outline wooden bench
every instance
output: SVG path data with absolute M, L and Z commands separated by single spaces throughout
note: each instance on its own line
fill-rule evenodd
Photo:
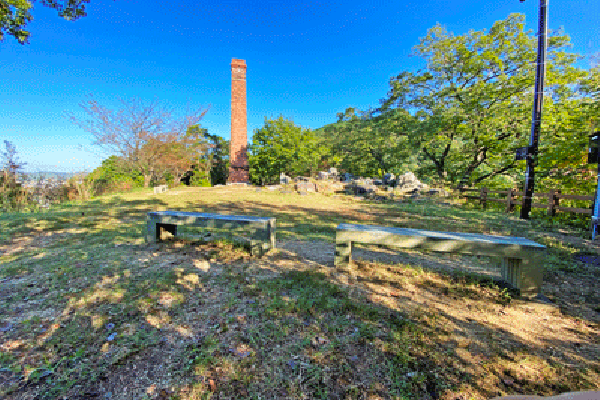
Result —
M 502 258 L 501 273 L 503 280 L 515 288 L 519 289 L 522 296 L 531 297 L 540 294 L 543 275 L 543 253 L 545 246 L 521 237 L 494 236 L 468 233 L 440 232 L 433 232 L 423 230 L 351 224 L 339 224 L 336 233 L 336 242 L 335 265 L 345 265 L 351 262 L 352 243 L 378 244 L 401 248 L 416 248 L 441 252 L 449 252 L 464 253 L 497 257 Z
M 177 225 L 188 225 L 199 226 L 209 228 L 218 228 L 231 229 L 235 227 L 243 227 L 245 231 L 249 231 L 249 235 L 251 239 L 246 241 L 250 244 L 252 255 L 258 254 L 261 256 L 270 249 L 276 246 L 276 218 L 247 216 L 226 215 L 194 212 L 172 211 L 147 212 L 147 230 L 146 241 L 149 243 L 155 243 L 161 241 L 165 232 L 170 232 L 173 236 L 177 236 Z

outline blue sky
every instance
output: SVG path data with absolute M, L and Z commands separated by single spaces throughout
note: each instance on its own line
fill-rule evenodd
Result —
M 265 117 L 276 118 L 281 114 L 303 127 L 315 129 L 336 121 L 336 114 L 350 107 L 365 109 L 379 106 L 379 100 L 387 95 L 389 78 L 403 71 L 413 71 L 423 66 L 423 60 L 409 55 L 419 39 L 438 22 L 457 35 L 476 30 L 489 29 L 495 21 L 505 19 L 512 11 L 526 14 L 526 27 L 536 32 L 539 0 L 458 1 L 451 0 L 405 1 L 275 1 L 269 0 L 209 1 L 92 0 L 87 7 L 88 16 L 72 22 L 59 18 L 54 11 L 34 2 L 33 20 L 26 28 L 31 32 L 30 44 L 20 45 L 14 38 L 6 36 L 0 44 L 0 146 L 4 150 L 3 140 L 10 140 L 16 147 L 20 159 L 28 164 L 23 171 L 90 172 L 110 155 L 92 144 L 92 135 L 69 121 L 65 115 L 72 113 L 81 118 L 86 117 L 79 105 L 90 93 L 102 105 L 116 110 L 119 98 L 139 98 L 148 102 L 155 100 L 183 113 L 188 105 L 194 108 L 211 106 L 200 124 L 211 133 L 230 139 L 231 60 L 236 57 L 247 61 L 248 140 L 264 123 Z M 555 0 L 549 3 L 549 29 L 562 27 L 574 43 L 573 51 L 587 56 L 600 50 L 600 0 Z M 590 63 L 585 59 L 578 65 L 587 69 Z

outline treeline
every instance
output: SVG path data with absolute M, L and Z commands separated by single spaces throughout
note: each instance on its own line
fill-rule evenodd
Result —
M 0 172 L 0 211 L 36 211 L 42 204 L 59 203 L 70 200 L 88 200 L 94 197 L 107 194 L 127 192 L 137 188 L 166 184 L 173 186 L 180 184 L 192 186 L 210 186 L 226 183 L 229 165 L 229 141 L 210 133 L 196 125 L 188 128 L 188 131 L 197 131 L 202 134 L 198 137 L 203 145 L 203 151 L 194 153 L 195 157 L 190 157 L 177 152 L 175 143 L 171 143 L 170 149 L 154 159 L 156 163 L 150 174 L 150 178 L 141 171 L 136 169 L 132 162 L 121 156 L 111 156 L 104 160 L 100 166 L 90 173 L 74 173 L 67 179 L 53 180 L 39 173 L 35 177 L 20 171 L 26 164 L 18 160 L 16 147 L 8 141 L 4 141 L 6 151 L 1 153 L 3 157 L 2 168 Z M 150 140 L 148 146 L 156 146 Z M 178 154 L 180 159 L 173 158 Z
M 496 22 L 488 31 L 471 31 L 463 35 L 454 35 L 438 24 L 430 29 L 414 48 L 414 55 L 422 57 L 426 67 L 416 72 L 403 71 L 389 80 L 390 91 L 377 108 L 362 111 L 351 107 L 337 114 L 338 121 L 315 130 L 304 129 L 284 119 L 267 120 L 264 127 L 256 131 L 250 150 L 251 179 L 256 183 L 272 183 L 277 181 L 280 172 L 296 175 L 306 175 L 331 166 L 358 176 L 381 176 L 389 171 L 398 175 L 412 170 L 423 182 L 454 187 L 522 188 L 525 177 L 525 161 L 515 161 L 516 150 L 529 145 L 538 39 L 530 32 L 524 32 L 524 15 L 511 14 L 504 20 Z M 569 35 L 557 30 L 548 35 L 544 98 L 538 156 L 536 160 L 536 192 L 560 189 L 565 193 L 592 195 L 596 186 L 596 165 L 586 163 L 590 135 L 600 130 L 600 68 L 597 61 L 587 70 L 576 65 L 583 57 L 567 50 L 572 46 Z M 568 206 L 589 207 L 574 200 Z
M 135 188 L 152 187 L 161 184 L 167 184 L 171 186 L 182 184 L 200 187 L 213 186 L 219 184 L 225 184 L 227 181 L 229 165 L 229 141 L 218 136 L 209 134 L 206 130 L 196 125 L 188 128 L 188 132 L 194 132 L 196 148 L 194 151 L 181 143 L 177 144 L 173 143 L 162 152 L 162 156 L 154 158 L 154 167 L 148 169 L 146 175 L 142 169 L 136 169 L 135 165 L 123 157 L 113 155 L 103 161 L 101 166 L 97 168 L 85 177 L 85 181 L 89 184 L 94 196 L 118 192 L 125 192 Z M 146 147 L 142 147 L 142 152 L 147 151 Z M 151 147 L 150 143 L 145 145 Z
M 443 183 L 450 186 L 518 187 L 524 182 L 525 161 L 515 161 L 516 148 L 528 146 L 530 136 L 537 40 L 531 32 L 523 32 L 524 15 L 510 14 L 507 19 L 496 22 L 489 31 L 471 31 L 463 35 L 453 35 L 439 25 L 432 27 L 414 48 L 414 53 L 424 59 L 426 67 L 416 72 L 402 72 L 389 80 L 390 91 L 377 108 L 363 111 L 350 107 L 337 115 L 338 121 L 313 131 L 299 127 L 281 117 L 277 120 L 267 120 L 264 127 L 255 132 L 250 155 L 251 178 L 256 183 L 275 182 L 280 172 L 310 174 L 319 169 L 332 166 L 359 176 L 381 176 L 388 172 L 399 174 L 410 171 L 428 183 Z M 571 46 L 570 38 L 562 32 L 553 32 L 548 36 L 545 88 L 542 125 L 536 169 L 536 191 L 559 187 L 565 192 L 592 194 L 595 187 L 596 167 L 586 163 L 589 136 L 599 129 L 600 66 L 596 65 L 587 70 L 574 65 L 584 57 L 566 50 Z

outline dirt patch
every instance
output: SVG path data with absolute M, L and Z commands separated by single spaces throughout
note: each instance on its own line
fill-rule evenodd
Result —
M 267 338 L 270 332 L 293 315 L 277 317 L 256 310 L 274 309 L 270 302 L 279 301 L 263 294 L 261 282 L 270 282 L 292 271 L 322 272 L 327 280 L 349 291 L 350 296 L 364 296 L 367 302 L 419 322 L 415 325 L 428 334 L 412 345 L 411 358 L 426 360 L 436 353 L 444 356 L 410 368 L 430 374 L 421 368 L 431 368 L 433 381 L 418 389 L 418 381 L 405 381 L 414 390 L 422 390 L 419 398 L 450 400 L 458 398 L 486 399 L 495 395 L 514 393 L 556 394 L 561 391 L 560 380 L 582 382 L 577 388 L 570 383 L 565 389 L 587 388 L 600 377 L 599 319 L 574 317 L 561 305 L 518 300 L 507 301 L 495 288 L 481 287 L 454 273 L 461 264 L 468 265 L 470 260 L 441 259 L 382 249 L 356 249 L 355 259 L 365 258 L 348 267 L 333 268 L 333 243 L 314 241 L 282 241 L 262 259 L 250 259 L 243 251 L 230 248 L 217 256 L 218 244 L 194 245 L 179 240 L 144 247 L 129 255 L 135 261 L 128 264 L 135 281 L 154 273 L 167 274 L 173 282 L 157 293 L 156 301 L 124 318 L 115 316 L 97 326 L 85 349 L 81 359 L 75 358 L 66 365 L 76 372 L 86 357 L 97 360 L 83 365 L 94 370 L 94 365 L 110 365 L 87 384 L 83 381 L 64 392 L 70 398 L 155 399 L 178 395 L 182 399 L 193 399 L 199 393 L 215 393 L 221 398 L 241 398 L 257 392 L 271 398 L 293 398 L 295 390 L 310 391 L 311 385 L 324 385 L 339 394 L 344 393 L 349 382 L 357 383 L 356 393 L 369 393 L 370 387 L 379 387 L 380 398 L 391 398 L 385 382 L 368 372 L 388 363 L 387 332 L 371 335 L 365 343 L 344 347 L 343 355 L 356 365 L 356 372 L 344 372 L 350 381 L 327 375 L 341 364 L 337 350 L 317 350 L 334 340 L 353 340 L 351 334 L 333 333 L 335 324 L 320 329 L 298 320 L 280 341 Z M 89 331 L 101 314 L 101 304 L 119 304 L 123 292 L 117 284 L 123 275 L 119 273 L 94 285 L 97 300 L 72 303 L 66 308 L 53 308 L 52 302 L 32 303 L 40 298 L 50 299 L 51 292 L 18 277 L 0 283 L 1 294 L 10 286 L 22 291 L 24 297 L 16 306 L 19 311 L 8 318 L 0 335 L 3 350 L 23 359 L 29 365 L 43 365 L 40 351 L 51 338 L 51 333 L 71 324 L 72 315 L 91 315 Z M 11 399 L 31 398 L 44 389 L 42 378 L 39 385 L 23 385 L 6 398 Z M 115 322 L 119 340 L 95 342 L 94 336 L 110 336 L 103 328 L 111 320 Z M 13 385 L 27 374 L 3 369 L 2 382 Z M 276 369 L 285 367 L 286 363 L 300 366 L 309 380 Z M 182 291 L 185 301 L 178 310 L 172 307 L 179 294 L 167 291 L 182 285 L 193 292 Z M 287 361 L 280 358 L 299 352 L 294 346 L 309 342 L 309 352 Z M 73 290 L 92 290 L 83 277 L 71 282 Z M 363 332 L 358 328 L 360 320 L 348 313 L 350 332 Z M 126 337 L 149 337 L 141 348 Z M 554 297 L 570 302 L 563 287 Z M 267 378 L 279 383 L 271 387 L 258 383 Z M 277 296 L 293 299 L 295 295 L 287 291 Z M 25 312 L 31 305 L 38 308 L 36 315 Z M 585 298 L 580 309 L 592 310 Z M 454 383 L 451 390 L 436 382 Z M 199 364 L 194 375 L 186 367 Z M 43 368 L 37 372 L 28 371 L 29 376 L 45 373 Z M 575 277 L 570 277 L 571 284 L 582 285 Z M 337 317 L 333 315 L 321 315 L 323 321 Z M 213 345 L 206 342 L 210 337 L 219 338 Z M 83 304 L 96 307 L 84 312 Z M 419 269 L 407 268 L 405 264 L 423 267 Z M 245 382 L 243 376 L 253 376 L 253 380 Z M 260 340 L 275 340 L 271 346 Z M 285 379 L 296 383 L 286 387 Z M 334 385 L 330 379 L 342 379 Z
M 442 271 L 463 271 L 482 274 L 492 277 L 500 277 L 500 269 L 494 265 L 493 260 L 485 257 L 469 256 L 450 254 L 428 254 L 408 249 L 395 250 L 374 246 L 363 246 L 359 244 L 353 246 L 352 256 L 353 260 L 360 260 L 390 264 L 402 264 L 434 269 Z M 307 241 L 291 240 L 278 242 L 277 247 L 292 251 L 305 260 L 314 262 L 321 265 L 333 266 L 335 254 L 335 244 L 322 241 Z
M 499 270 L 489 258 L 359 246 L 353 249 L 354 265 L 335 268 L 331 230 L 339 221 L 331 217 L 334 204 L 324 197 L 314 197 L 314 204 L 286 204 L 273 194 L 273 199 L 251 198 L 239 207 L 232 203 L 197 206 L 221 212 L 277 212 L 280 237 L 325 238 L 329 240 L 282 240 L 262 258 L 252 258 L 246 250 L 223 242 L 206 243 L 178 240 L 149 245 L 143 242 L 143 213 L 157 206 L 140 201 L 138 214 L 129 219 L 133 205 L 111 206 L 111 218 L 103 211 L 80 218 L 27 222 L 38 230 L 19 237 L 14 235 L 0 245 L 4 257 L 14 257 L 0 268 L 0 391 L 9 387 L 8 400 L 66 398 L 154 399 L 241 398 L 326 398 L 480 400 L 507 394 L 551 395 L 569 391 L 600 389 L 600 291 L 598 266 L 548 266 L 542 289 L 552 304 L 518 299 L 486 278 L 499 276 Z M 399 210 L 367 207 L 346 202 L 335 204 L 337 219 L 378 223 L 380 218 L 416 228 L 431 227 L 440 217 Z M 471 216 L 449 214 L 443 221 L 472 226 Z M 280 218 L 286 212 L 294 213 L 293 219 Z M 586 246 L 583 238 L 572 246 Z M 567 238 L 555 237 L 561 243 L 570 243 Z M 565 254 L 556 245 L 553 254 Z M 176 206 L 191 209 L 189 203 Z

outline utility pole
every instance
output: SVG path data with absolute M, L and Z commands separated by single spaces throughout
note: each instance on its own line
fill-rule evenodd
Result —
M 527 149 L 526 164 L 527 162 L 523 203 L 520 216 L 521 219 L 529 219 L 529 214 L 531 210 L 532 196 L 534 191 L 535 177 L 535 167 L 537 163 L 539 135 L 540 131 L 542 114 L 545 66 L 546 46 L 547 6 L 547 0 L 540 0 L 540 9 L 539 13 L 537 63 L 535 85 L 535 90 L 532 117 L 532 124 L 529 145 Z

